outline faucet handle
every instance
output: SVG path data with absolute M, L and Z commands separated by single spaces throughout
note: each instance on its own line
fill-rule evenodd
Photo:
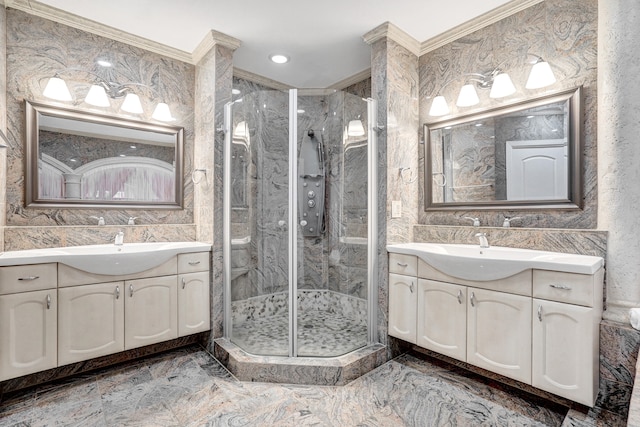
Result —
M 139 218 L 137 217 L 129 217 L 128 222 L 127 224 L 130 225 L 135 225 L 135 220 Z
M 90 218 L 98 220 L 98 226 L 104 226 L 105 224 L 105 222 L 104 217 L 100 216 L 101 217 L 91 216 Z
M 480 222 L 479 218 L 475 217 L 464 217 L 464 219 L 467 219 L 473 221 L 473 225 L 474 227 L 478 227 L 480 226 Z
M 511 226 L 510 222 L 517 219 L 521 219 L 521 217 L 509 217 L 505 216 L 504 219 L 503 223 L 503 227 L 508 228 Z

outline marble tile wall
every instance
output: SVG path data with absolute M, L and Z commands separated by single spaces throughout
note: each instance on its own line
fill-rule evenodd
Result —
M 194 143 L 193 139 L 194 67 L 188 64 L 9 8 L 6 12 L 7 35 L 6 50 L 6 67 L 7 85 L 6 98 L 7 120 L 7 135 L 11 145 L 7 153 L 6 226 L 23 229 L 27 234 L 30 227 L 50 226 L 45 237 L 61 242 L 79 240 L 74 226 L 84 226 L 88 233 L 81 243 L 105 243 L 112 240 L 101 240 L 104 233 L 98 228 L 91 216 L 103 216 L 108 224 L 124 225 L 129 216 L 138 217 L 138 224 L 149 225 L 145 232 L 134 236 L 150 240 L 181 240 L 189 235 L 194 223 L 193 185 L 191 179 Z M 106 57 L 114 63 L 114 72 L 109 76 L 121 83 L 132 81 L 149 85 L 168 103 L 177 120 L 174 124 L 185 128 L 184 161 L 184 210 L 129 209 L 92 209 L 24 208 L 24 99 L 48 102 L 41 94 L 47 79 L 57 72 L 71 67 L 97 72 L 95 60 Z M 89 86 L 83 83 L 87 74 L 70 72 L 66 77 L 76 100 L 73 106 L 83 110 L 92 111 L 82 100 Z M 27 243 L 21 233 L 7 231 L 6 246 L 15 249 L 37 246 L 41 242 L 47 244 L 41 236 L 31 233 L 36 241 Z M 115 101 L 112 107 L 95 109 L 103 113 L 119 115 L 118 109 L 121 101 Z M 143 106 L 148 115 L 153 108 L 152 101 L 142 96 Z
M 485 72 L 499 66 L 510 75 L 517 89 L 516 94 L 504 99 L 489 99 L 487 91 L 479 91 L 480 104 L 473 107 L 457 107 L 451 101 L 452 115 L 461 115 L 499 106 L 551 91 L 557 91 L 582 85 L 584 89 L 584 136 L 584 182 L 583 187 L 584 209 L 573 211 L 549 210 L 526 210 L 517 212 L 517 216 L 524 216 L 520 225 L 528 227 L 588 229 L 596 227 L 597 195 L 596 129 L 597 107 L 597 0 L 589 0 L 580 3 L 578 8 L 573 0 L 547 0 L 524 10 L 439 48 L 420 57 L 420 124 L 435 120 L 428 113 L 432 97 L 440 88 L 449 101 L 454 99 L 465 80 L 459 78 L 465 73 Z M 554 86 L 538 90 L 525 90 L 524 85 L 530 67 L 527 63 L 527 53 L 540 55 L 551 64 L 558 81 Z M 461 225 L 459 218 L 465 216 L 480 217 L 482 224 L 493 224 L 496 212 L 477 210 L 438 212 L 425 212 L 420 208 L 419 224 Z M 442 89 L 443 84 L 452 79 L 456 80 Z M 422 203 L 422 187 L 417 195 Z M 504 212 L 510 216 L 516 216 L 516 212 Z M 424 182 L 421 175 L 420 184 Z

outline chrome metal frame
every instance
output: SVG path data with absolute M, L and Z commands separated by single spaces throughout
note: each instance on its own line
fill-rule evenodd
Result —
M 231 225 L 230 221 L 231 209 L 231 172 L 232 112 L 231 108 L 234 102 L 230 102 L 224 105 L 224 125 L 223 130 L 225 134 L 225 139 L 223 155 L 223 250 L 223 283 L 224 287 L 223 302 L 224 306 L 223 334 L 225 338 L 230 339 L 232 334 L 231 299 Z
M 369 142 L 367 154 L 368 166 L 368 239 L 367 253 L 368 297 L 368 336 L 369 344 L 378 343 L 377 329 L 378 295 L 378 180 L 378 175 L 377 171 L 378 163 L 377 132 L 378 127 L 377 116 L 377 101 L 371 98 L 366 99 L 367 105 Z
M 297 155 L 297 89 L 290 89 L 289 92 L 289 224 L 288 228 L 289 272 L 289 357 L 296 357 L 298 352 L 297 341 L 297 229 L 297 200 L 298 196 L 297 179 L 298 174 Z

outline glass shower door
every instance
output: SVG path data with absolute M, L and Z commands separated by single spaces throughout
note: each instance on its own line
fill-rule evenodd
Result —
M 225 315 L 225 335 L 234 343 L 250 354 L 274 356 L 288 356 L 290 351 L 289 332 L 289 243 L 288 239 L 289 207 L 289 176 L 288 121 L 289 105 L 287 93 L 276 91 L 256 91 L 236 98 L 227 108 L 227 112 L 225 158 L 230 173 L 225 173 L 228 202 L 224 205 L 229 218 L 228 227 L 230 254 L 225 257 L 230 275 L 230 289 Z

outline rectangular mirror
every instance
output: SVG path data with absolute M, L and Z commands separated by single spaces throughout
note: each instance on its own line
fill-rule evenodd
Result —
M 581 88 L 570 90 L 467 116 L 426 124 L 424 128 L 425 140 L 425 210 L 504 209 L 525 209 L 546 208 L 579 209 L 582 204 L 582 173 Z
M 26 169 L 26 207 L 70 207 L 153 208 L 180 209 L 183 205 L 183 128 L 131 120 L 45 104 L 26 101 Z

